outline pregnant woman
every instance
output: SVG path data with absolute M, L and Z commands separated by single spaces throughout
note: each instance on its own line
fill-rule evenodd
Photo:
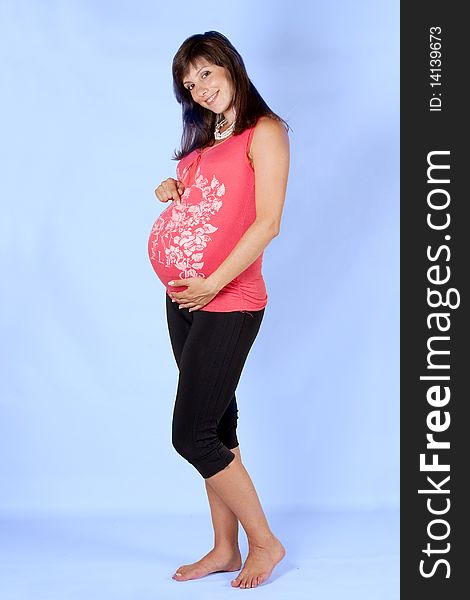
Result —
M 199 578 L 217 571 L 241 571 L 232 582 L 232 587 L 253 588 L 266 581 L 286 550 L 270 528 L 251 479 L 242 462 L 237 435 L 238 408 L 235 393 L 246 359 L 260 328 L 268 298 L 261 269 L 264 249 L 279 232 L 287 185 L 290 156 L 287 123 L 270 109 L 249 79 L 241 56 L 225 36 L 214 30 L 187 38 L 175 54 L 172 67 L 174 91 L 178 102 L 182 105 L 183 127 L 181 150 L 175 154 L 177 179 L 168 178 L 154 190 L 160 202 L 171 202 L 153 225 L 148 243 L 150 262 L 165 288 L 166 313 L 171 343 L 179 374 L 172 426 L 172 442 L 175 450 L 197 470 L 205 482 L 214 530 L 214 547 L 197 562 L 180 566 L 172 578 L 181 581 Z M 238 542 L 238 521 L 247 535 L 249 551 L 243 567 Z M 263 424 L 253 424 L 253 431 Z

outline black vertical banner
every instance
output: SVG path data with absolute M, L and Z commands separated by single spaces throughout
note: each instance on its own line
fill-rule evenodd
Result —
M 463 14 L 465 3 L 451 2 L 401 2 L 401 78 L 400 82 L 401 120 L 401 247 L 400 251 L 401 271 L 401 527 L 401 598 L 405 600 L 418 598 L 456 600 L 468 596 L 467 577 L 470 572 L 468 543 L 470 500 L 465 491 L 470 480 L 470 422 L 467 417 L 470 400 L 465 379 L 470 376 L 468 289 L 470 249 L 470 224 L 466 219 L 470 200 L 465 185 L 468 179 L 470 154 L 466 146 L 469 131 L 468 104 L 464 90 L 468 81 L 467 22 Z

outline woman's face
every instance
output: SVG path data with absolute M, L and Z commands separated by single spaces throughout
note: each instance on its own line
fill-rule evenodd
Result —
M 190 65 L 187 73 L 183 80 L 184 87 L 190 91 L 193 101 L 199 104 L 205 108 L 218 114 L 227 112 L 232 103 L 233 95 L 233 87 L 229 73 L 224 67 L 218 66 L 211 63 L 206 59 L 197 59 L 195 66 Z

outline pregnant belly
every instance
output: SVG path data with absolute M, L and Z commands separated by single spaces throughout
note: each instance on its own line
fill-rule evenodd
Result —
M 227 240 L 220 230 L 220 226 L 216 226 L 209 222 L 212 215 L 205 215 L 201 213 L 199 206 L 183 203 L 181 205 L 173 204 L 163 211 L 152 227 L 148 242 L 148 252 L 151 263 L 156 274 L 163 284 L 168 288 L 168 282 L 174 279 L 178 279 L 194 277 L 207 277 L 212 273 L 230 252 L 226 247 Z

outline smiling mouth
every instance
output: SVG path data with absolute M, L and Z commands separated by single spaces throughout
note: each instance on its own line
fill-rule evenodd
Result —
M 218 91 L 215 93 L 210 97 L 206 100 L 207 105 L 208 104 L 212 104 L 215 100 L 217 98 L 218 94 L 219 91 Z

